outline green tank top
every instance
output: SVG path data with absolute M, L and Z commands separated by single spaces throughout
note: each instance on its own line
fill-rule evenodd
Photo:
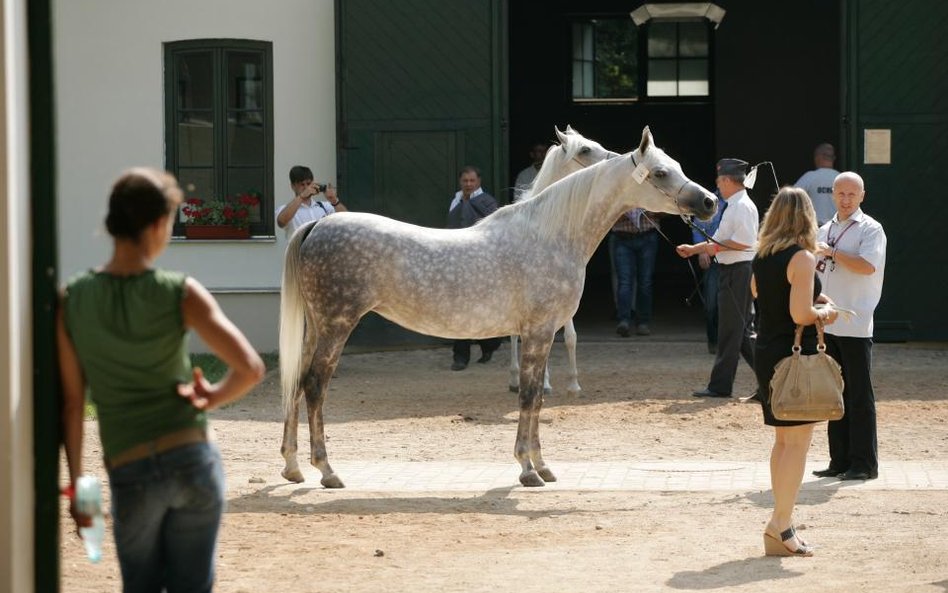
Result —
M 76 276 L 67 283 L 64 309 L 66 329 L 75 347 L 87 386 L 87 397 L 96 404 L 101 440 L 105 455 L 108 459 L 133 446 L 188 427 L 206 427 L 206 415 L 177 394 L 177 385 L 192 380 L 190 361 L 187 354 L 187 331 L 184 326 L 181 307 L 185 291 L 185 274 L 160 270 L 149 270 L 137 275 L 122 277 L 103 272 L 90 271 Z

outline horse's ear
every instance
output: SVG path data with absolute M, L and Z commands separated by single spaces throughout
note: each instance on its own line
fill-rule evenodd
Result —
M 566 148 L 567 138 L 555 125 L 554 129 L 557 137 L 560 143 L 561 147 L 565 152 Z
M 577 133 L 568 123 L 566 130 L 568 134 L 575 134 Z
M 650 146 L 654 146 L 654 141 L 648 126 L 646 126 L 643 130 L 641 142 L 639 148 L 640 154 L 644 154 Z

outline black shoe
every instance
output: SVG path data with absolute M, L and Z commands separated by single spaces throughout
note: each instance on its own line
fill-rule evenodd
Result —
M 458 360 L 454 360 L 450 370 L 457 371 L 464 370 L 468 365 L 468 361 Z
M 482 353 L 481 357 L 475 362 L 483 364 L 486 363 L 490 361 L 492 357 L 493 351 L 488 351 L 486 352 L 482 352 Z
M 759 391 L 755 390 L 755 392 L 749 396 L 740 398 L 738 399 L 742 403 L 752 403 L 763 404 L 761 397 L 760 399 Z
M 722 398 L 729 398 L 732 396 L 729 394 L 723 394 L 715 392 L 709 389 L 703 389 L 692 393 L 693 397 Z
M 617 325 L 616 329 L 616 333 L 622 337 L 629 337 L 631 334 L 631 330 L 630 325 L 627 321 L 622 321 Z
M 836 476 L 841 480 L 848 481 L 860 480 L 864 481 L 878 478 L 878 472 L 870 472 L 850 469 Z
M 822 478 L 831 477 L 837 477 L 843 473 L 845 473 L 831 466 L 825 469 L 821 470 L 814 470 L 812 473 L 814 476 Z

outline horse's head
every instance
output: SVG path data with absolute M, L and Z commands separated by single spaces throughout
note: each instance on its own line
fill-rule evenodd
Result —
M 553 183 L 572 173 L 607 159 L 618 156 L 618 153 L 607 150 L 597 142 L 586 138 L 568 125 L 564 133 L 557 128 L 554 129 L 560 144 L 551 146 L 547 152 L 542 165 L 529 191 L 520 200 L 526 199 L 538 193 Z
M 636 196 L 639 206 L 648 210 L 695 216 L 703 220 L 709 219 L 715 212 L 717 205 L 717 198 L 706 189 L 689 179 L 683 172 L 678 162 L 673 159 L 655 145 L 648 126 L 643 131 L 640 146 L 631 153 L 632 164 L 635 168 L 633 175 L 636 181 L 642 185 L 642 191 Z
M 559 147 L 551 147 L 550 151 L 554 151 L 558 148 L 560 153 L 559 157 L 562 162 L 572 161 L 574 165 L 574 171 L 619 155 L 617 153 L 607 150 L 594 140 L 588 139 L 568 125 L 565 133 L 555 127 L 555 132 L 560 143 Z

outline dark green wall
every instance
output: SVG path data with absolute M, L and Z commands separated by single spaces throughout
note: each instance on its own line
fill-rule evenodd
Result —
M 349 206 L 426 226 L 443 227 L 451 197 L 457 189 L 458 170 L 467 163 L 481 168 L 485 190 L 494 194 L 503 181 L 494 166 L 506 144 L 500 136 L 501 102 L 499 44 L 501 23 L 496 1 L 442 0 L 347 0 L 336 3 L 339 11 L 338 42 L 340 130 L 340 167 Z
M 846 1 L 847 28 L 846 117 L 853 124 L 845 130 L 850 149 L 846 165 L 858 171 L 867 183 L 864 210 L 883 224 L 888 238 L 887 260 L 883 297 L 876 314 L 877 336 L 884 339 L 948 340 L 948 318 L 944 313 L 944 304 L 948 298 L 948 279 L 943 251 L 944 222 L 936 208 L 944 203 L 944 174 L 948 169 L 948 42 L 944 39 L 948 26 L 948 3 L 937 0 L 907 0 L 896 3 L 880 0 Z M 891 164 L 864 164 L 864 129 L 891 129 Z
M 429 227 L 444 228 L 449 205 L 457 188 L 460 167 L 472 164 L 481 170 L 484 190 L 498 196 L 507 179 L 505 169 L 507 140 L 504 128 L 506 79 L 504 0 L 336 0 L 337 21 L 338 178 L 349 209 L 381 214 L 395 219 Z M 354 345 L 438 341 L 402 329 L 372 314 L 361 321 L 350 341 Z

